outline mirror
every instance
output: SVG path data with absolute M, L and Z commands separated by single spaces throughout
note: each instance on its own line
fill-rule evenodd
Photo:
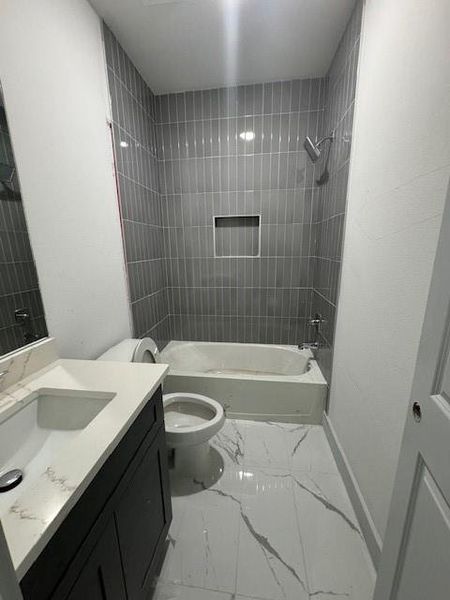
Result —
M 28 234 L 18 175 L 13 153 L 1 85 L 0 88 L 0 356 L 48 335 L 37 274 Z

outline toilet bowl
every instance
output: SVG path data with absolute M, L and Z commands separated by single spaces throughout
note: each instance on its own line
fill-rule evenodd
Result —
M 216 401 L 206 396 L 198 394 L 181 392 L 163 395 L 166 435 L 166 439 L 168 446 L 175 449 L 175 468 L 185 474 L 200 477 L 209 472 L 209 456 L 210 450 L 209 439 L 217 433 L 223 426 L 225 419 L 224 411 L 222 405 Z
M 221 429 L 225 420 L 224 410 L 220 403 L 206 396 L 193 393 L 178 392 L 163 395 L 163 403 L 167 446 L 175 450 L 175 468 L 184 474 L 196 477 L 202 477 L 209 470 L 209 456 L 210 452 L 209 439 Z M 154 363 L 159 362 L 159 352 L 156 344 L 150 337 L 141 339 L 126 339 L 111 348 L 99 357 L 98 360 L 127 362 Z

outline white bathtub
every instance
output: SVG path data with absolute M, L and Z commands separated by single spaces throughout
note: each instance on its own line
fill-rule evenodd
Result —
M 183 391 L 205 394 L 220 402 L 224 407 L 229 418 L 320 424 L 325 407 L 327 384 L 316 361 L 312 360 L 310 350 L 300 350 L 294 346 L 254 344 L 171 341 L 161 353 L 161 362 L 170 364 L 170 370 L 164 385 L 164 393 Z

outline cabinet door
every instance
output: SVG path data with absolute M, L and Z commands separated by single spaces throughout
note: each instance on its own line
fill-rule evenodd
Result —
M 67 600 L 126 600 L 126 595 L 124 585 L 120 554 L 114 520 L 111 519 L 106 529 L 90 555 L 75 584 L 67 597 Z
M 172 515 L 171 510 L 166 446 L 164 429 L 162 427 L 157 436 L 144 454 L 119 502 L 116 512 L 116 520 L 123 567 L 128 598 L 134 600 L 147 599 L 164 545 Z

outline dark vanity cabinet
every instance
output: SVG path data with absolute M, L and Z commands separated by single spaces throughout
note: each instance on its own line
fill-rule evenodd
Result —
M 172 516 L 164 426 L 161 389 L 159 388 L 132 425 L 127 433 L 57 531 L 20 583 L 25 600 L 142 600 L 150 598 L 155 574 L 163 555 L 166 537 Z
M 123 576 L 120 552 L 114 520 L 110 520 L 107 526 L 81 570 L 77 575 L 75 583 L 67 596 L 67 600 L 106 600 L 126 600 L 127 598 Z

